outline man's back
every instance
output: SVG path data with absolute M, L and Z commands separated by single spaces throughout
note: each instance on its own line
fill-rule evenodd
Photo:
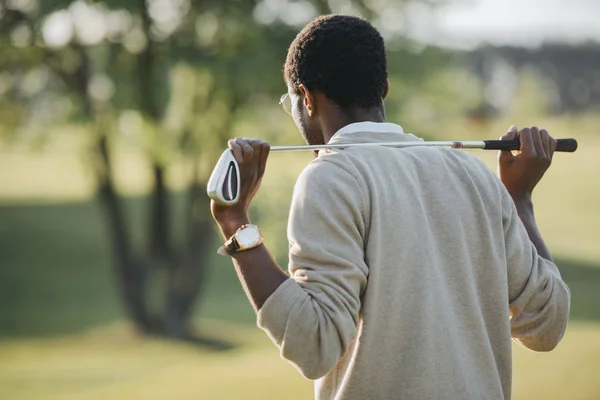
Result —
M 394 398 L 398 393 L 404 398 L 432 399 L 451 398 L 482 398 L 482 394 L 488 394 L 490 398 L 502 398 L 505 392 L 510 393 L 510 342 L 506 258 L 504 243 L 502 195 L 495 178 L 485 166 L 466 153 L 444 149 L 422 148 L 398 149 L 368 147 L 344 152 L 344 158 L 354 167 L 368 189 L 369 217 L 365 253 L 366 262 L 369 267 L 368 283 L 362 298 L 362 318 L 359 337 L 345 357 L 357 359 L 356 366 L 349 371 L 347 385 L 341 392 L 351 398 Z M 364 379 L 378 381 L 377 386 L 363 385 Z
M 323 154 L 304 171 L 297 184 L 290 217 L 290 276 L 309 296 L 290 305 L 282 325 L 280 309 L 283 297 L 295 297 L 289 283 L 284 283 L 264 305 L 259 314 L 259 323 L 282 349 L 282 355 L 294 363 L 305 376 L 318 380 L 316 385 L 317 399 L 401 398 L 405 399 L 480 398 L 501 399 L 510 397 L 511 358 L 511 330 L 509 311 L 515 314 L 512 333 L 534 348 L 544 350 L 555 346 L 564 331 L 568 306 L 568 292 L 554 265 L 538 256 L 517 216 L 510 197 L 494 174 L 477 159 L 462 151 L 418 147 L 404 149 L 366 146 Z M 333 137 L 332 143 L 369 142 L 417 139 L 397 132 L 363 132 L 369 127 L 380 130 L 392 124 L 358 124 Z M 323 211 L 325 203 L 337 205 L 330 211 Z

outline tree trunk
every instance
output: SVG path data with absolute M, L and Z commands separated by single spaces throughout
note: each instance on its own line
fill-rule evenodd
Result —
M 83 110 L 86 116 L 97 124 L 100 136 L 96 145 L 98 160 L 96 164 L 96 174 L 98 186 L 97 196 L 105 215 L 112 247 L 112 251 L 120 289 L 126 312 L 140 331 L 147 332 L 150 328 L 149 318 L 145 303 L 145 271 L 142 264 L 137 262 L 134 256 L 121 201 L 115 191 L 112 176 L 112 169 L 108 145 L 106 127 L 102 124 L 101 111 L 89 95 L 88 90 L 92 75 L 92 66 L 84 46 L 76 45 L 76 49 L 80 54 L 82 62 L 75 75 L 76 87 L 83 104 Z
M 106 136 L 102 135 L 98 143 L 97 149 L 102 163 L 102 172 L 98 172 L 98 197 L 105 214 L 112 244 L 114 261 L 121 293 L 127 314 L 135 324 L 137 328 L 143 332 L 148 332 L 152 329 L 151 323 L 145 301 L 146 271 L 141 262 L 136 262 L 132 250 L 129 233 L 120 200 L 114 189 L 108 146 Z
M 201 287 L 205 277 L 208 258 L 207 253 L 213 245 L 213 227 L 211 221 L 206 218 L 206 212 L 209 208 L 209 202 L 203 190 L 206 184 L 200 182 L 195 178 L 188 192 L 188 199 L 185 216 L 188 226 L 187 230 L 188 236 L 182 252 L 181 262 L 169 270 L 167 285 L 167 293 L 164 318 L 164 328 L 168 337 L 181 338 L 188 337 L 193 334 L 189 321 L 192 315 L 193 307 L 201 291 Z
M 173 262 L 174 255 L 172 252 L 170 242 L 170 214 L 168 194 L 165 179 L 165 170 L 163 166 L 153 165 L 154 185 L 154 189 L 151 198 L 150 210 L 149 251 L 150 255 L 167 264 Z

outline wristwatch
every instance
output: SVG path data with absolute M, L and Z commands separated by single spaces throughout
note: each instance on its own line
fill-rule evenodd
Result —
M 238 252 L 251 249 L 258 246 L 263 242 L 263 238 L 257 226 L 252 224 L 244 224 L 231 236 L 231 238 L 218 248 L 218 254 L 224 256 L 228 256 Z

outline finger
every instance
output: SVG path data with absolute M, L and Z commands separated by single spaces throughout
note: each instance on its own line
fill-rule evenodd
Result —
M 548 132 L 544 129 L 540 129 L 540 138 L 543 150 L 546 157 L 551 158 L 550 139 Z
M 254 162 L 258 164 L 262 158 L 263 147 L 262 146 L 263 140 L 262 140 L 258 138 L 252 138 L 250 142 L 254 150 Z
M 254 150 L 247 139 L 243 138 L 235 138 L 234 141 L 241 147 L 244 161 L 246 163 L 251 164 L 254 156 Z
M 253 166 L 256 167 L 258 162 L 260 158 L 261 149 L 259 145 L 258 139 L 254 138 L 250 139 L 247 139 L 248 144 L 252 147 L 253 151 L 252 159 L 251 161 Z
M 551 160 L 556 149 L 557 141 L 551 136 L 550 135 L 546 129 L 542 129 L 540 132 L 542 136 L 542 142 L 544 143 L 545 151 L 545 152 L 547 156 Z
M 538 127 L 534 125 L 531 129 L 531 133 L 537 157 L 542 159 L 547 157 L 546 156 L 540 132 Z
M 243 160 L 244 160 L 241 146 L 240 146 L 233 139 L 228 141 L 228 147 L 232 150 L 234 157 L 239 165 L 243 164 Z
M 524 156 L 532 157 L 536 157 L 537 155 L 535 147 L 532 136 L 531 130 L 528 128 L 522 128 L 518 133 L 517 137 L 520 141 L 520 154 Z
M 514 140 L 516 139 L 518 134 L 518 130 L 516 126 L 512 125 L 511 125 L 509 129 L 500 139 L 501 140 Z
M 261 149 L 260 157 L 259 162 L 259 172 L 261 176 L 263 175 L 266 168 L 266 165 L 267 161 L 270 151 L 270 145 L 269 143 L 265 141 L 261 141 L 260 145 Z

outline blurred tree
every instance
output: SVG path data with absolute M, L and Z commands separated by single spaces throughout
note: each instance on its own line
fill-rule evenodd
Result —
M 23 121 L 37 121 L 43 128 L 59 121 L 77 121 L 93 134 L 93 157 L 89 157 L 97 183 L 97 193 L 108 228 L 123 301 L 128 315 L 140 331 L 182 339 L 191 336 L 190 316 L 203 282 L 207 263 L 215 245 L 205 186 L 210 170 L 229 136 L 238 113 L 254 106 L 263 95 L 276 99 L 284 87 L 280 72 L 287 47 L 299 28 L 316 15 L 333 11 L 364 15 L 377 23 L 387 37 L 401 36 L 401 7 L 409 1 L 377 0 L 352 1 L 348 0 L 279 1 L 259 0 L 106 0 L 102 1 L 66 0 L 7 0 L 0 3 L 0 47 L 4 55 L 0 60 L 0 91 L 8 95 L 0 99 L 1 128 L 4 135 L 12 134 Z M 116 188 L 113 164 L 113 142 L 119 130 L 127 129 L 134 122 L 143 124 L 143 145 L 152 171 L 153 183 L 149 197 L 145 245 L 137 249 L 133 242 L 131 222 Z M 192 177 L 188 183 L 184 219 L 186 232 L 181 241 L 172 231 L 174 215 L 165 176 L 175 153 L 191 159 Z M 419 81 L 426 75 L 418 51 L 397 50 L 389 66 Z M 150 306 L 149 281 L 158 276 L 166 276 L 164 304 L 156 310 Z M 428 52 L 422 61 L 441 63 L 440 52 Z

